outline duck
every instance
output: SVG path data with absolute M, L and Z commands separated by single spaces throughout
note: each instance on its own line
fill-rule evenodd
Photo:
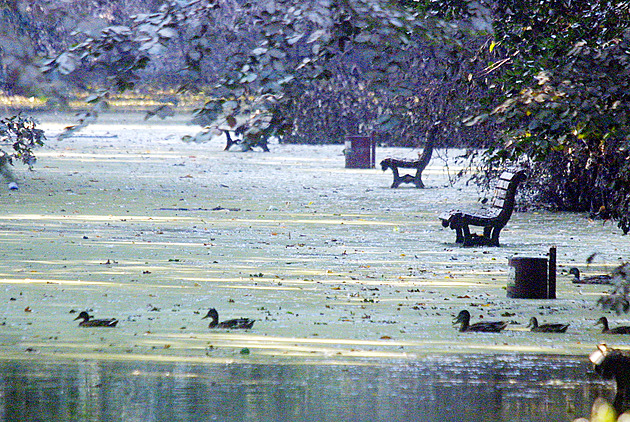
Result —
M 470 325 L 470 320 L 471 316 L 468 310 L 462 310 L 458 315 L 452 324 L 461 324 L 459 331 L 462 332 L 499 332 L 505 328 L 509 323 L 504 321 L 488 322 L 481 322 Z
M 119 321 L 115 318 L 107 319 L 92 319 L 93 317 L 89 315 L 87 311 L 82 311 L 75 319 L 75 321 L 80 319 L 82 320 L 79 324 L 79 326 L 84 327 L 115 327 Z
M 545 324 L 539 325 L 536 317 L 532 317 L 527 327 L 531 327 L 531 332 L 549 332 L 562 333 L 566 332 L 566 331 L 569 326 L 569 324 L 556 323 L 550 324 Z
M 253 325 L 256 320 L 248 318 L 240 318 L 223 321 L 219 323 L 219 316 L 218 312 L 215 308 L 211 308 L 208 312 L 202 319 L 211 318 L 211 320 L 208 327 L 211 328 L 234 329 L 251 329 Z
M 575 284 L 612 284 L 613 277 L 610 275 L 598 275 L 581 278 L 579 269 L 575 267 L 571 267 L 568 273 L 574 276 L 574 279 L 571 281 Z
M 630 334 L 630 326 L 619 326 L 611 329 L 609 326 L 608 321 L 606 317 L 602 317 L 596 322 L 595 326 L 600 324 L 603 326 L 602 333 L 607 334 Z

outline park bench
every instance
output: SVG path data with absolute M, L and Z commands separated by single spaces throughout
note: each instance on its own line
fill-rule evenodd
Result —
M 518 186 L 526 177 L 525 170 L 505 171 L 500 175 L 490 206 L 473 212 L 461 210 L 452 210 L 442 213 L 439 217 L 442 222 L 443 227 L 449 227 L 456 231 L 456 242 L 466 246 L 499 246 L 499 234 L 511 217 L 515 204 L 515 197 Z M 469 226 L 483 227 L 483 235 L 471 234 Z
M 243 148 L 242 151 L 250 151 L 254 147 L 258 146 L 265 152 L 269 152 L 269 150 L 266 139 L 259 140 L 252 144 L 245 143 L 243 140 L 238 138 L 234 139 L 231 136 L 228 130 L 223 130 L 226 137 L 226 146 L 223 150 L 228 151 L 234 145 L 239 145 Z M 234 132 L 238 135 L 242 134 L 242 130 Z
M 424 184 L 421 179 L 423 170 L 426 168 L 431 159 L 433 148 L 433 139 L 429 138 L 422 152 L 417 160 L 408 161 L 391 158 L 387 158 L 381 161 L 381 167 L 384 172 L 389 168 L 392 170 L 394 179 L 391 188 L 397 188 L 403 183 L 412 183 L 418 188 L 425 188 Z M 410 169 L 416 169 L 415 175 L 409 174 L 400 175 L 399 168 Z

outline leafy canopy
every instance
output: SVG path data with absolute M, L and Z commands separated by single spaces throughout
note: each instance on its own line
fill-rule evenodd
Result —
M 291 111 L 294 103 L 306 89 L 343 73 L 357 81 L 367 95 L 376 93 L 382 100 L 374 107 L 378 119 L 368 124 L 367 131 L 377 126 L 384 132 L 397 126 L 413 102 L 392 101 L 397 98 L 421 97 L 424 89 L 419 89 L 418 80 L 429 76 L 457 80 L 461 74 L 462 57 L 469 53 L 468 46 L 461 38 L 462 25 L 442 20 L 437 14 L 399 4 L 374 0 L 335 1 L 331 0 L 266 0 L 260 1 L 196 0 L 169 2 L 156 13 L 136 15 L 129 24 L 106 28 L 96 37 L 87 37 L 73 47 L 45 63 L 44 70 L 66 75 L 77 74 L 102 74 L 102 91 L 92 98 L 93 102 L 106 101 L 108 92 L 131 89 L 141 80 L 144 71 L 159 60 L 169 60 L 184 90 L 204 90 L 209 100 L 194 114 L 197 123 L 219 129 L 239 130 L 252 141 L 275 134 L 281 135 L 293 129 L 296 123 Z M 477 25 L 465 27 L 466 32 L 489 28 L 485 10 L 473 1 L 469 12 L 477 18 Z

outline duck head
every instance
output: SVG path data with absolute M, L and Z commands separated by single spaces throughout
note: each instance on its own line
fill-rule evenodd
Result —
M 89 320 L 91 318 L 87 312 L 85 311 L 83 311 L 74 319 L 75 321 L 81 319 L 85 321 Z
M 466 310 L 462 310 L 457 316 L 455 320 L 454 319 L 453 324 L 456 324 L 464 322 L 469 322 L 471 317 L 470 313 Z
M 603 316 L 594 324 L 597 325 L 602 325 L 604 330 L 608 330 L 609 328 L 608 322 L 607 318 Z
M 580 272 L 578 268 L 574 267 L 573 267 L 569 269 L 569 274 L 574 276 L 576 280 L 580 280 Z
M 527 324 L 527 328 L 531 327 L 533 328 L 537 328 L 538 326 L 538 322 L 536 317 L 532 317 L 530 320 L 528 326 Z
M 210 308 L 208 312 L 202 319 L 210 318 L 211 320 L 209 327 L 211 328 L 217 325 L 218 324 L 218 320 L 219 318 L 217 310 L 214 308 Z

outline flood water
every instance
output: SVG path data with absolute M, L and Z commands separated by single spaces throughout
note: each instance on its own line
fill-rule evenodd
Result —
M 0 318 L 0 421 L 279 421 L 562 422 L 588 415 L 596 396 L 613 397 L 615 386 L 596 377 L 586 357 L 603 336 L 594 326 L 601 285 L 575 286 L 565 271 L 595 255 L 592 272 L 611 268 L 630 251 L 629 244 L 615 226 L 564 213 L 515 213 L 501 238 L 502 248 L 461 248 L 454 246 L 455 235 L 441 226 L 437 215 L 447 209 L 476 205 L 486 193 L 463 182 L 450 186 L 450 171 L 457 171 L 436 159 L 424 172 L 427 189 L 389 189 L 392 174 L 370 169 L 344 169 L 342 146 L 274 145 L 271 153 L 234 154 L 223 152 L 224 139 L 208 144 L 181 143 L 181 136 L 198 130 L 184 124 L 145 126 L 143 114 L 123 125 L 121 114 L 113 117 L 41 152 L 36 174 L 20 173 L 20 190 L 1 195 L 0 270 L 4 305 Z M 541 256 L 552 244 L 558 247 L 558 299 L 551 302 L 505 298 L 509 257 Z M 460 334 L 451 324 L 459 309 L 474 309 L 474 318 L 494 318 L 509 312 L 516 323 L 500 334 Z M 216 305 L 226 318 L 245 316 L 259 320 L 252 332 L 232 333 L 209 331 L 200 316 Z M 93 309 L 98 318 L 120 318 L 118 329 L 105 332 L 79 329 L 71 310 Z M 536 335 L 523 328 L 531 316 L 572 323 L 567 334 Z M 380 157 L 416 155 L 407 149 L 379 148 Z M 71 123 L 50 115 L 52 134 Z M 630 339 L 614 338 L 614 347 L 630 348 Z M 251 348 L 251 355 L 240 356 L 239 349 Z M 72 361 L 67 356 L 95 357 Z
M 108 361 L 42 362 L 32 360 L 6 361 L 0 362 L 0 419 L 4 421 L 246 421 L 422 421 L 426 422 L 511 421 L 570 421 L 580 416 L 587 416 L 594 399 L 599 395 L 612 396 L 614 386 L 598 379 L 585 358 L 560 356 L 496 355 L 475 356 L 448 355 L 431 357 L 415 361 L 355 364 L 200 364 Z

